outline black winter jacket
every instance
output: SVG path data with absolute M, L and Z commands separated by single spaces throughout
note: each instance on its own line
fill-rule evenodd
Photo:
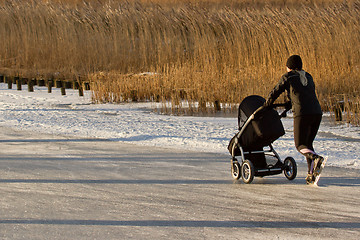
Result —
M 278 83 L 270 93 L 267 100 L 265 104 L 268 106 L 272 104 L 286 89 L 287 95 L 290 100 L 292 105 L 292 109 L 294 117 L 304 115 L 313 115 L 322 114 L 321 108 L 315 92 L 315 85 L 312 76 L 308 73 L 302 70 L 301 71 L 293 70 L 283 75 Z

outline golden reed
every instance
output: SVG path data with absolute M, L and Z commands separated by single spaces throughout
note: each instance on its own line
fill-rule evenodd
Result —
M 304 59 L 304 68 L 314 76 L 321 104 L 325 111 L 333 111 L 333 105 L 343 101 L 347 120 L 359 125 L 360 61 L 360 1 L 320 0 L 307 1 L 283 0 L 254 1 L 246 0 L 231 1 L 209 0 L 198 1 L 184 0 L 144 0 L 140 1 L 92 0 L 2 1 L 0 3 L 0 33 L 2 40 L 0 51 L 0 71 L 18 75 L 63 77 L 84 76 L 91 81 L 94 102 L 114 102 L 143 100 L 170 102 L 173 109 L 181 109 L 186 104 L 193 110 L 208 111 L 234 107 L 245 97 L 251 94 L 266 96 L 285 70 L 284 63 L 290 54 L 300 54 Z

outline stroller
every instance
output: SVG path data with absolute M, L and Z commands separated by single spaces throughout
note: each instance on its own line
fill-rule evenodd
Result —
M 238 118 L 239 131 L 231 140 L 229 144 L 228 149 L 231 155 L 231 173 L 233 178 L 237 180 L 241 177 L 244 183 L 251 183 L 256 175 L 261 177 L 280 174 L 283 172 L 287 179 L 291 180 L 295 179 L 297 172 L 297 166 L 295 160 L 291 157 L 286 157 L 283 163 L 272 146 L 273 142 L 280 137 L 285 134 L 281 119 L 292 106 L 288 104 L 275 104 L 271 107 L 263 107 L 265 99 L 260 96 L 253 95 L 245 98 L 240 104 Z M 285 110 L 280 116 L 274 107 L 285 107 Z M 241 163 L 237 160 L 236 156 L 241 156 Z

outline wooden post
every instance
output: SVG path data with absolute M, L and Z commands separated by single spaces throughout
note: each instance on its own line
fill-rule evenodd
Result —
M 48 93 L 51 93 L 52 92 L 52 88 L 54 84 L 53 85 L 53 80 L 52 79 L 48 79 L 47 84 L 48 89 Z
M 61 81 L 61 95 L 66 95 L 66 85 L 65 87 L 66 83 Z
M 6 78 L 8 85 L 8 89 L 12 89 L 12 86 L 13 82 L 12 77 L 8 77 Z
M 17 90 L 20 91 L 22 90 L 22 82 L 20 77 L 16 77 L 14 78 L 17 86 Z
M 219 100 L 215 100 L 214 103 L 215 111 L 220 111 L 221 109 L 220 101 Z
M 33 89 L 34 83 L 32 79 L 24 79 L 24 81 L 27 81 L 28 88 L 28 92 L 34 92 L 34 87 Z
M 79 96 L 82 96 L 80 97 L 84 96 L 83 90 L 84 92 L 82 81 L 81 83 L 81 78 L 79 77 L 78 79 L 74 78 L 73 87 L 74 89 L 78 89 L 79 91 Z
M 79 89 L 79 96 L 84 96 L 83 89 L 83 88 L 79 83 L 78 91 Z

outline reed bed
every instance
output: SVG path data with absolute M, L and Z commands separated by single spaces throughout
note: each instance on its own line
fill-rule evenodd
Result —
M 345 96 L 347 104 L 344 108 L 346 120 L 359 125 L 360 61 L 360 1 L 317 0 L 309 1 L 252 1 L 248 0 L 228 1 L 213 0 L 207 1 L 166 0 L 129 2 L 117 1 L 78 1 L 74 0 L 34 1 L 12 1 L 0 1 L 0 32 L 3 46 L 0 50 L 0 71 L 32 76 L 46 75 L 70 77 L 81 76 L 91 81 L 94 102 L 151 101 L 162 101 L 176 112 L 186 107 L 192 111 L 217 111 L 221 109 L 236 109 L 236 105 L 245 97 L 251 94 L 266 96 L 285 70 L 284 64 L 290 54 L 299 54 L 304 58 L 304 69 L 313 75 L 316 83 L 318 96 L 325 111 L 333 111 L 333 96 Z

